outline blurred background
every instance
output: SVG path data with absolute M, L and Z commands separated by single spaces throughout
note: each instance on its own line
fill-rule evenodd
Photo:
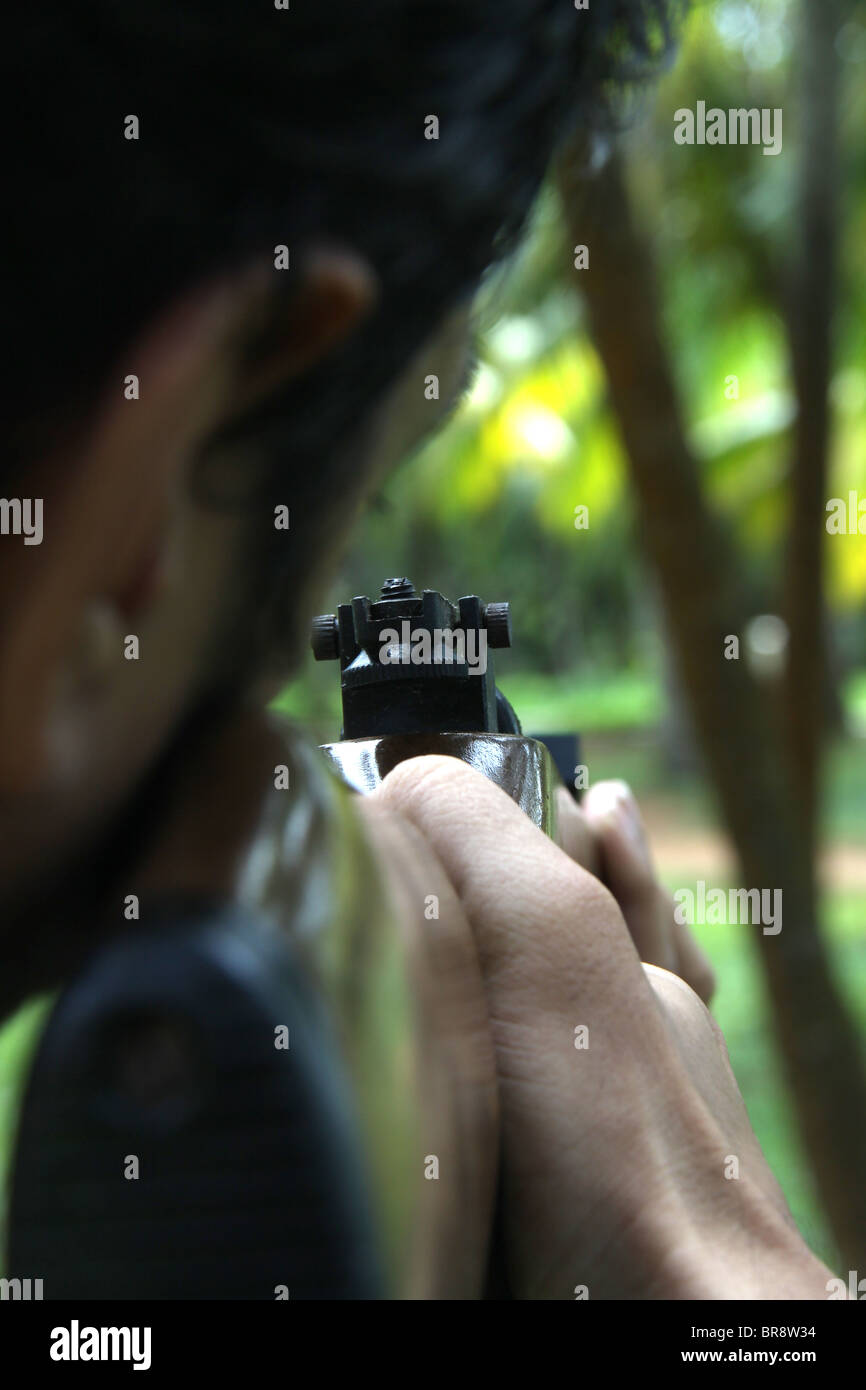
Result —
M 512 261 L 491 273 L 479 306 L 479 369 L 472 388 L 448 427 L 393 476 L 360 528 L 329 598 L 333 606 L 403 573 L 421 587 L 511 602 L 515 629 L 513 650 L 497 654 L 497 676 L 528 732 L 580 730 L 590 780 L 624 776 L 643 805 L 661 878 L 671 889 L 739 886 L 784 889 L 784 925 L 777 937 L 745 924 L 698 924 L 695 928 L 720 977 L 714 1005 L 754 1127 L 807 1240 L 837 1270 L 866 1267 L 866 534 L 827 532 L 829 499 L 866 499 L 866 145 L 866 15 L 863 4 L 831 0 L 717 0 L 693 6 L 675 63 L 661 82 L 638 96 L 621 135 L 588 149 L 572 144 L 541 200 L 528 238 Z M 757 146 L 676 145 L 674 111 L 707 107 L 783 110 L 783 150 L 774 158 Z M 278 703 L 322 742 L 340 736 L 337 668 L 310 661 Z

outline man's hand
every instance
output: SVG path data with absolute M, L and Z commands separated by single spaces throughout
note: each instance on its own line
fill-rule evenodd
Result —
M 672 896 L 658 884 L 639 808 L 627 784 L 621 781 L 603 781 L 591 786 L 579 807 L 566 788 L 557 789 L 558 843 L 577 862 L 601 879 L 611 891 L 622 913 L 641 960 L 677 974 L 708 1004 L 715 990 L 715 977 L 709 961 L 685 925 L 676 920 Z
M 680 978 L 656 966 L 644 967 L 613 894 L 536 828 L 504 792 L 455 758 L 424 757 L 399 764 L 372 798 L 416 827 L 455 889 L 454 911 L 466 915 L 476 941 L 497 1065 L 502 1122 L 506 1247 L 510 1281 L 517 1298 L 574 1298 L 585 1288 L 592 1298 L 824 1298 L 829 1271 L 804 1246 L 748 1122 L 720 1034 L 699 998 Z M 590 803 L 584 818 L 610 860 L 611 851 Z M 638 912 L 636 932 L 649 927 Z

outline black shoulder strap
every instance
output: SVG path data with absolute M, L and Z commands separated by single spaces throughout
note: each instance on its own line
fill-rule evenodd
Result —
M 135 931 L 101 948 L 58 999 L 37 1052 L 24 1100 L 12 1173 L 7 1275 L 43 1280 L 44 1298 L 184 1299 L 369 1298 L 383 1294 L 382 1278 L 350 1092 L 329 1022 L 286 943 L 260 923 L 225 912 L 216 918 L 188 917 Z

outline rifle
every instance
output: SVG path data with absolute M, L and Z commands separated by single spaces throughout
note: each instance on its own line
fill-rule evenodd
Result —
M 340 661 L 343 726 L 340 741 L 323 745 L 323 751 L 348 785 L 362 794 L 371 793 L 400 761 L 427 754 L 451 755 L 471 765 L 508 793 L 539 828 L 553 837 L 555 831 L 554 787 L 561 782 L 574 791 L 574 773 L 580 758 L 577 734 L 525 736 L 514 709 L 496 682 L 490 650 L 512 646 L 511 608 L 507 602 L 483 603 L 473 594 L 451 603 L 438 591 L 426 589 L 419 595 L 406 577 L 385 580 L 377 601 L 362 595 L 313 620 L 311 642 L 315 659 Z M 500 1190 L 492 1235 L 486 1297 L 499 1299 L 509 1297 L 503 1255 Z
M 335 906 L 334 865 L 309 832 L 310 798 L 297 797 L 300 826 L 282 820 L 267 845 L 306 833 L 302 857 L 312 889 L 291 897 L 284 914 L 301 931 L 275 933 L 270 916 L 247 901 L 164 902 L 141 923 L 97 948 L 45 1011 L 21 1100 L 13 1154 L 4 1274 L 49 1298 L 175 1299 L 372 1298 L 406 1291 L 393 1261 L 383 1251 L 383 1211 L 374 1198 L 362 1112 L 383 1115 L 348 1065 L 380 1028 L 380 1058 L 393 1051 L 374 986 L 393 969 L 373 940 L 375 902 L 356 903 L 351 932 Z M 490 651 L 512 643 L 508 604 L 483 604 L 473 595 L 452 604 L 434 590 L 416 594 L 407 580 L 387 580 L 379 599 L 358 598 L 313 621 L 313 655 L 340 661 L 343 714 L 342 738 L 324 747 L 325 759 L 351 788 L 368 793 L 402 759 L 435 751 L 462 758 L 502 786 L 543 830 L 553 833 L 555 770 L 550 749 L 521 732 L 518 718 L 496 684 Z M 373 1086 L 385 1094 L 391 1118 L 409 1108 L 398 1079 L 373 1069 Z M 325 940 L 325 967 L 308 969 L 307 946 L 316 922 L 339 929 Z M 554 745 L 568 786 L 578 756 L 574 739 Z M 399 1232 L 413 1220 L 411 1203 L 394 1198 L 389 1224 Z M 405 1181 L 401 1156 L 386 1157 L 385 1181 Z M 313 751 L 298 755 L 299 776 L 314 787 Z M 505 1294 L 494 1249 L 488 1297 Z M 375 999 L 372 1008 L 357 1014 L 357 997 L 367 992 Z M 358 860 L 356 882 L 367 883 L 372 866 Z
M 511 606 L 506 602 L 482 604 L 477 595 L 463 597 L 455 605 L 434 589 L 417 594 L 408 578 L 387 578 L 376 601 L 363 596 L 313 620 L 311 643 L 315 660 L 340 660 L 343 724 L 340 741 L 323 745 L 325 754 L 350 786 L 362 793 L 373 791 L 392 768 L 407 758 L 434 753 L 459 757 L 506 790 L 540 829 L 553 835 L 555 820 L 553 789 L 560 779 L 571 788 L 580 750 L 577 735 L 558 734 L 535 737 L 524 735 L 514 709 L 496 683 L 490 650 L 512 646 Z

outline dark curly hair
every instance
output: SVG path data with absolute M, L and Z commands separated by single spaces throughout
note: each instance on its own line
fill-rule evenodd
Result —
M 447 310 L 474 291 L 487 265 L 512 243 L 533 201 L 558 138 L 577 124 L 598 125 L 612 88 L 639 76 L 668 47 L 675 0 L 593 0 L 582 10 L 571 0 L 295 0 L 281 10 L 270 0 L 42 1 L 31 8 L 18 7 L 4 24 L 3 84 L 16 116 L 24 172 L 10 183 L 15 208 L 7 226 L 5 269 L 6 334 L 15 351 L 2 378 L 8 463 L 25 467 L 44 431 L 82 421 L 123 349 L 161 306 L 209 274 L 238 266 L 284 242 L 291 250 L 294 284 L 306 247 L 325 237 L 358 248 L 382 282 L 378 310 L 343 352 L 243 424 L 266 444 L 279 497 L 304 513 L 312 465 L 321 488 L 330 447 L 355 427 Z M 124 117 L 140 119 L 140 139 L 124 139 Z M 427 116 L 439 117 L 439 140 L 423 138 Z

